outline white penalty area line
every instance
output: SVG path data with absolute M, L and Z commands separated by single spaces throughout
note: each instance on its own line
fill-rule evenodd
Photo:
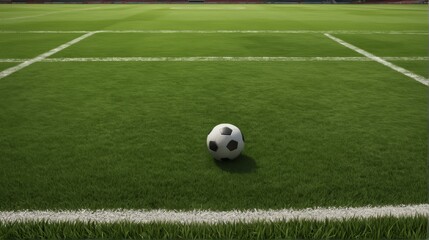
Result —
M 305 220 L 316 221 L 334 220 L 365 219 L 381 217 L 409 217 L 422 216 L 429 217 L 429 204 L 423 204 L 419 205 L 383 206 L 380 207 L 332 208 L 314 208 L 298 210 L 285 209 L 281 210 L 250 210 L 216 211 L 194 210 L 190 211 L 158 210 L 92 210 L 62 211 L 33 211 L 29 210 L 21 211 L 4 211 L 0 212 L 0 223 L 29 222 L 47 221 L 48 222 L 82 222 L 87 223 L 91 222 L 102 223 L 125 222 L 144 223 L 157 222 L 180 223 L 208 223 L 212 224 L 221 223 L 231 223 L 242 222 L 247 223 L 261 221 L 273 222 L 280 221 Z
M 352 31 L 344 30 L 324 31 L 302 30 L 97 30 L 96 33 L 144 33 L 153 34 L 157 33 L 161 34 L 188 33 L 213 34 L 220 33 L 227 33 L 250 34 L 265 34 L 263 33 L 272 34 L 322 34 L 326 33 L 335 34 L 382 34 L 405 35 L 428 35 L 428 32 L 412 31 Z M 42 30 L 34 31 L 23 31 L 3 30 L 5 31 L 0 31 L 0 33 L 24 33 L 47 34 L 74 33 L 89 33 L 94 31 L 64 31 L 60 30 L 56 31 L 46 31 Z
M 429 81 L 429 80 L 421 76 L 411 72 L 390 62 L 389 62 L 382 58 L 372 54 L 364 50 L 344 41 L 327 33 L 324 34 L 324 35 L 334 41 L 358 53 L 370 59 L 390 68 L 396 71 L 417 81 L 427 86 Z
M 366 57 L 242 57 L 220 56 L 200 56 L 198 57 L 100 57 L 78 58 L 47 58 L 40 61 L 41 62 L 307 62 L 330 61 L 364 62 L 374 61 Z M 382 57 L 382 59 L 393 61 L 428 61 L 429 57 Z M 9 63 L 29 61 L 27 59 L 0 59 L 0 62 Z
M 1 72 L 0 73 L 0 79 L 1 79 L 20 70 L 33 64 L 34 63 L 39 62 L 52 55 L 88 37 L 89 37 L 97 32 L 89 32 L 64 44 L 60 45 L 60 46 L 40 55 L 34 58 L 25 61 L 13 67 L 7 69 Z

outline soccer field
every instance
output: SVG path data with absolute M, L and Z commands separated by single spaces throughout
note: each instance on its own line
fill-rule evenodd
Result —
M 259 209 L 297 209 L 327 207 L 352 207 L 398 205 L 415 205 L 427 203 L 427 152 L 428 14 L 426 5 L 167 5 L 0 5 L 0 211 L 36 210 L 125 209 L 207 210 L 220 211 Z M 226 122 L 237 125 L 245 135 L 246 145 L 241 157 L 233 161 L 219 162 L 212 159 L 205 145 L 207 134 L 215 125 Z

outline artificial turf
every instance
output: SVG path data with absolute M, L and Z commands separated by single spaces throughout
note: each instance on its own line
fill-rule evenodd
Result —
M 427 203 L 427 87 L 376 62 L 321 62 L 98 62 L 36 63 L 0 80 L 0 210 L 31 209 L 131 208 L 206 209 L 301 208 L 323 206 L 350 206 Z M 391 6 L 275 5 L 208 5 L 126 5 L 78 6 L 65 5 L 37 6 L 0 6 L 2 23 L 0 30 L 89 30 L 178 29 L 223 30 L 227 29 L 280 30 L 296 30 L 427 31 L 427 11 L 424 5 Z M 51 57 L 70 57 L 249 56 L 361 56 L 318 33 L 296 34 L 196 34 L 98 33 Z M 333 34 L 361 48 L 382 56 L 427 56 L 426 35 Z M 0 33 L 1 39 L 12 47 L 1 46 L 0 58 L 32 58 L 83 34 L 55 33 Z M 217 123 L 228 122 L 239 126 L 247 138 L 244 156 L 233 162 L 215 162 L 206 151 L 205 136 Z M 422 75 L 426 73 L 425 63 L 407 63 L 403 67 Z

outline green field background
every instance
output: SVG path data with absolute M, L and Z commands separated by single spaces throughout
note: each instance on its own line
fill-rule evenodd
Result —
M 37 63 L 0 80 L 0 209 L 77 209 L 86 208 L 211 209 L 215 210 L 301 208 L 324 206 L 354 206 L 427 203 L 427 87 L 376 62 L 336 62 L 65 62 Z M 0 58 L 32 58 L 79 36 L 84 33 L 6 33 L 1 31 L 14 30 L 128 30 L 139 29 L 298 30 L 427 31 L 427 7 L 420 5 L 367 5 L 363 6 L 257 5 L 225 5 L 191 5 L 186 9 L 181 5 L 87 5 L 34 5 L 0 6 Z M 258 56 L 355 57 L 360 55 L 319 34 L 193 34 L 99 33 L 51 57 L 111 57 Z M 379 56 L 427 57 L 427 35 L 380 34 L 333 34 L 348 42 Z M 233 162 L 215 162 L 206 151 L 205 138 L 212 127 L 224 121 L 237 125 L 245 135 L 246 145 L 243 156 Z M 396 61 L 399 65 L 427 78 L 427 63 L 423 61 Z M 15 64 L 1 63 L 0 68 L 4 69 Z

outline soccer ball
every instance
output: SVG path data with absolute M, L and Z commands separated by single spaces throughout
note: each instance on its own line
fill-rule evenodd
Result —
M 216 160 L 231 160 L 239 156 L 244 147 L 244 138 L 239 128 L 231 124 L 225 124 L 220 124 L 214 127 L 207 137 L 207 146 L 209 151 Z

